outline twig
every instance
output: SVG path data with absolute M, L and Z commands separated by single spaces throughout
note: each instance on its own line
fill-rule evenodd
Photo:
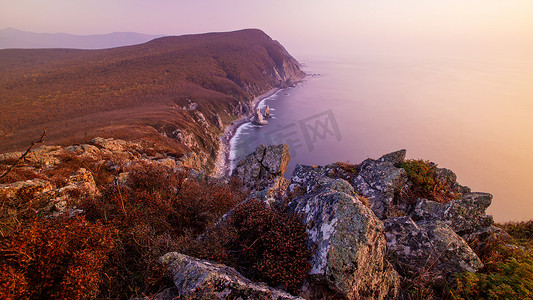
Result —
M 25 151 L 21 157 L 17 159 L 17 161 L 11 165 L 9 169 L 4 172 L 0 177 L 0 179 L 1 179 L 6 176 L 7 176 L 8 173 L 11 172 L 14 167 L 22 160 L 27 156 L 33 147 L 37 144 L 44 142 L 44 138 L 46 135 L 47 131 L 45 128 L 42 135 L 38 141 L 32 141 L 30 147 Z

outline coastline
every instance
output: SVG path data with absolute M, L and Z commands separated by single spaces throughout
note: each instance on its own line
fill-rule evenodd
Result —
M 274 88 L 265 93 L 255 97 L 252 101 L 252 109 L 249 114 L 244 115 L 235 120 L 224 128 L 224 132 L 220 135 L 219 140 L 219 149 L 217 153 L 217 157 L 215 162 L 215 166 L 213 172 L 214 177 L 219 178 L 229 174 L 231 166 L 230 157 L 230 153 L 231 147 L 230 143 L 236 132 L 239 127 L 245 124 L 250 122 L 251 117 L 258 107 L 261 102 L 267 98 L 275 94 L 284 88 Z

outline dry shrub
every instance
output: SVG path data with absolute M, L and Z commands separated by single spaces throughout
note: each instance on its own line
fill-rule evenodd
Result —
M 35 218 L 27 223 L 20 231 L 16 231 L 12 235 L 0 237 L 0 260 L 2 264 L 0 274 L 1 298 L 11 299 L 42 298 L 40 299 L 55 298 L 88 299 L 93 298 L 98 294 L 102 268 L 113 246 L 112 230 L 99 223 L 89 223 L 82 216 L 70 219 L 61 218 L 48 220 L 40 218 Z
M 245 194 L 228 185 L 213 181 L 199 181 L 185 172 L 153 164 L 138 164 L 131 169 L 126 185 L 112 185 L 103 191 L 100 197 L 86 200 L 84 206 L 88 220 L 99 220 L 114 227 L 118 230 L 116 245 L 105 268 L 105 272 L 110 278 L 102 284 L 103 295 L 115 298 L 124 298 L 152 294 L 169 285 L 169 281 L 157 262 L 159 257 L 170 251 L 180 251 L 188 247 L 197 235 L 203 232 L 229 210 L 244 199 Z
M 407 160 L 398 166 L 405 170 L 409 179 L 412 184 L 407 191 L 403 191 L 403 195 L 399 197 L 401 202 L 411 205 L 419 198 L 423 198 L 442 203 L 446 203 L 458 196 L 450 189 L 449 185 L 438 180 L 436 172 L 437 165 L 423 160 Z
M 6 176 L 0 179 L 0 184 L 13 183 L 13 182 L 29 180 L 37 178 L 45 179 L 46 177 L 41 174 L 34 169 L 30 169 L 24 166 L 15 166 Z M 0 164 L 0 175 L 4 174 L 8 170 L 11 165 L 5 164 Z
M 507 231 L 511 237 L 500 234 L 491 235 L 475 243 L 473 248 L 484 264 L 483 268 L 476 273 L 465 272 L 457 275 L 453 287 L 447 292 L 452 299 L 530 299 L 533 294 L 533 237 L 531 233 L 533 221 L 526 222 L 510 222 L 498 225 Z
M 339 161 L 335 163 L 335 165 L 346 172 L 351 173 L 355 175 L 357 175 L 357 171 L 358 165 L 356 164 L 352 164 L 348 162 L 345 162 Z

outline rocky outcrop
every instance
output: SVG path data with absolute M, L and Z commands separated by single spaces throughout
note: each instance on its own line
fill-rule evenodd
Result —
M 396 217 L 385 220 L 384 223 L 387 240 L 387 247 L 389 254 L 397 269 L 402 271 L 402 275 L 413 278 L 417 276 L 426 276 L 446 278 L 454 273 L 467 271 L 474 272 L 480 269 L 483 265 L 478 257 L 463 239 L 459 236 L 448 226 L 441 221 L 416 223 L 409 217 Z
M 252 115 L 251 120 L 252 123 L 258 125 L 265 125 L 269 123 L 263 119 L 263 115 L 261 113 L 259 109 L 256 109 L 255 113 Z
M 406 186 L 408 180 L 405 169 L 395 167 L 405 159 L 406 150 L 401 150 L 386 155 L 376 160 L 368 159 L 362 162 L 357 169 L 357 176 L 353 182 L 355 188 L 358 193 L 368 198 L 370 201 L 372 209 L 376 215 L 381 219 L 385 219 L 393 201 L 395 195 L 401 192 Z
M 263 145 L 259 145 L 254 152 L 247 156 L 238 163 L 233 171 L 232 176 L 236 177 L 247 188 L 258 191 L 266 188 L 274 184 L 276 178 L 282 178 L 287 168 L 290 158 L 288 146 L 287 144 L 281 144 L 279 145 L 271 145 L 267 147 Z
M 374 229 L 352 230 L 348 232 L 381 231 L 385 233 L 387 256 L 393 264 L 408 280 L 424 276 L 449 280 L 454 273 L 467 271 L 475 272 L 484 266 L 470 245 L 482 244 L 488 239 L 504 235 L 492 225 L 492 218 L 484 212 L 491 203 L 492 195 L 485 193 L 471 193 L 469 188 L 457 183 L 455 174 L 448 169 L 434 168 L 437 179 L 448 189 L 449 195 L 459 195 L 461 199 L 451 199 L 446 203 L 440 203 L 423 199 L 411 199 L 409 205 L 401 203 L 398 199 L 412 184 L 401 166 L 405 159 L 405 149 L 384 155 L 377 160 L 367 159 L 358 165 L 334 164 L 323 166 L 296 166 L 287 193 L 289 197 L 295 197 L 288 207 L 304 215 L 313 240 L 317 243 L 317 247 L 322 254 L 314 258 L 313 265 L 316 271 L 317 261 L 325 260 L 331 252 L 320 250 L 327 248 L 322 235 L 332 236 L 334 225 L 339 222 L 325 207 L 335 201 L 328 195 L 340 192 L 328 191 L 330 185 L 342 178 L 346 179 L 352 185 L 343 184 L 341 190 L 355 199 L 368 199 L 372 209 L 371 214 L 375 220 L 367 223 Z M 363 211 L 359 201 L 352 199 L 360 211 L 351 210 L 349 215 L 356 215 Z M 330 275 L 325 279 L 320 279 L 333 289 L 331 282 L 326 281 L 336 276 Z M 342 233 L 343 239 L 351 239 L 351 233 Z M 384 254 L 373 254 L 379 261 Z M 358 247 L 345 245 L 344 249 L 354 249 Z M 357 245 L 357 242 L 350 241 L 350 245 Z M 343 254 L 334 254 L 335 259 Z M 341 222 L 350 224 L 350 220 Z M 348 191 L 352 186 L 354 191 Z M 337 245 L 342 242 L 331 243 Z M 381 269 L 382 274 L 387 273 Z
M 221 118 L 219 114 L 215 114 L 214 121 L 214 122 L 218 129 L 223 130 L 224 130 L 224 125 Z
M 296 198 L 290 202 L 288 209 L 293 212 L 302 214 L 310 235 L 310 241 L 316 245 L 316 250 L 311 262 L 310 281 L 306 289 L 307 297 L 313 298 L 330 297 L 335 294 L 338 299 L 383 299 L 387 297 L 394 297 L 397 293 L 399 285 L 399 278 L 396 272 L 385 258 L 386 252 L 386 243 L 383 225 L 367 207 L 356 198 L 352 186 L 344 180 L 319 177 L 315 192 L 305 194 Z
M 253 282 L 243 276 L 233 268 L 180 254 L 175 252 L 165 254 L 160 260 L 161 264 L 168 269 L 171 274 L 179 296 L 183 299 L 267 299 L 278 300 L 303 299 L 291 295 L 285 292 L 269 287 L 265 284 Z
M 468 193 L 463 195 L 461 199 L 448 202 L 443 204 L 424 199 L 419 199 L 412 214 L 413 219 L 418 221 L 431 222 L 441 221 L 447 224 L 455 232 L 461 235 L 465 234 L 469 234 L 492 225 L 493 221 L 492 216 L 486 215 L 485 211 L 491 204 L 493 196 L 487 193 Z
M 53 189 L 53 185 L 48 181 L 42 179 L 36 178 L 31 180 L 21 181 L 16 182 L 7 184 L 0 184 L 0 199 L 11 199 L 23 197 L 29 197 L 27 198 L 35 197 L 40 194 L 47 192 Z

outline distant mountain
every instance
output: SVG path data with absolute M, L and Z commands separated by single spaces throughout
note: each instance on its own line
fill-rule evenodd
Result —
M 138 44 L 147 42 L 163 35 L 151 35 L 129 32 L 119 32 L 97 35 L 75 35 L 63 33 L 37 33 L 21 31 L 13 28 L 0 29 L 0 49 L 19 48 L 64 48 L 87 49 L 103 49 Z

